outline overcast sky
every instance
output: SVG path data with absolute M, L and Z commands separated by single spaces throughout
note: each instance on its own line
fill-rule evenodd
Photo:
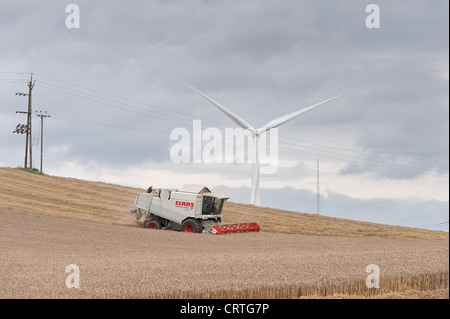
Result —
M 202 129 L 217 128 L 225 135 L 225 129 L 237 127 L 233 122 L 179 81 L 178 76 L 258 128 L 275 118 L 340 94 L 340 98 L 302 115 L 278 128 L 278 169 L 276 173 L 261 175 L 261 205 L 310 213 L 317 213 L 317 163 L 319 159 L 320 211 L 323 215 L 390 224 L 448 230 L 449 208 L 449 63 L 448 0 L 416 1 L 244 1 L 75 1 L 80 11 L 80 28 L 67 28 L 68 4 L 60 1 L 0 1 L 0 167 L 24 166 L 25 135 L 13 134 L 16 124 L 27 122 L 25 116 L 15 112 L 27 108 L 27 97 L 16 96 L 15 92 L 27 92 L 31 72 L 36 83 L 33 90 L 33 111 L 47 111 L 52 117 L 44 119 L 44 173 L 142 187 L 179 187 L 187 183 L 203 184 L 215 191 L 229 194 L 231 201 L 250 203 L 251 163 L 174 163 L 169 154 L 176 142 L 169 137 L 173 129 L 184 128 L 192 134 L 193 120 L 201 120 Z M 33 115 L 33 166 L 39 169 L 40 119 Z M 379 6 L 380 28 L 368 28 L 366 7 L 373 2 Z

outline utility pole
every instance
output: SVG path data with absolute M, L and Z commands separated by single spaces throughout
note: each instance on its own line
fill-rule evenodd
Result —
M 31 117 L 32 109 L 32 90 L 35 84 L 32 79 L 33 75 L 31 72 L 30 82 L 28 84 L 29 90 L 28 94 L 19 92 L 15 94 L 21 96 L 28 96 L 28 111 L 26 112 L 15 112 L 18 113 L 27 113 L 26 137 L 25 155 L 25 159 L 24 168 L 27 168 L 27 164 L 28 160 L 27 158 L 28 152 L 27 154 L 27 149 L 29 149 L 29 157 L 30 169 L 32 169 L 32 124 L 31 126 L 32 119 L 31 121 L 32 115 Z M 13 131 L 19 133 L 23 133 L 23 130 L 21 131 L 18 130 L 19 125 L 17 126 L 16 127 L 16 131 Z
M 47 114 L 47 112 L 46 110 L 44 114 L 41 110 L 39 114 L 38 114 L 36 110 L 36 116 L 40 117 L 41 119 L 41 143 L 40 141 L 41 146 L 41 150 L 40 167 L 40 171 L 41 175 L 43 171 L 42 166 L 43 168 L 43 120 L 45 117 L 49 117 L 51 116 Z
M 320 192 L 319 175 L 319 159 L 317 159 L 317 214 L 320 214 Z
M 28 115 L 29 135 L 29 144 L 30 164 L 30 169 L 34 168 L 33 167 L 32 156 L 32 109 L 32 90 L 35 84 L 32 79 L 33 74 L 31 73 L 30 81 L 28 87 L 29 85 L 28 102 Z

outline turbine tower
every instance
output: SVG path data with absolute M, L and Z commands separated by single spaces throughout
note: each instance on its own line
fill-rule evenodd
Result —
M 227 116 L 235 123 L 241 127 L 248 130 L 252 133 L 253 141 L 253 152 L 252 171 L 251 194 L 251 204 L 258 206 L 260 205 L 260 197 L 259 193 L 260 187 L 260 169 L 259 152 L 258 147 L 260 135 L 269 130 L 285 123 L 292 119 L 321 105 L 331 101 L 341 96 L 339 95 L 299 110 L 293 112 L 275 119 L 260 128 L 255 128 L 240 117 L 213 100 L 180 78 L 179 80 L 218 109 Z

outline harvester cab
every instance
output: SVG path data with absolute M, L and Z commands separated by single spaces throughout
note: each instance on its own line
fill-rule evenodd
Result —
M 222 212 L 225 201 L 230 198 L 226 195 L 213 193 L 205 186 L 193 185 L 186 185 L 179 189 L 156 189 L 150 186 L 146 193 L 138 193 L 135 200 L 134 207 L 130 209 L 130 213 L 136 214 L 137 224 L 141 227 L 152 229 L 157 229 L 174 230 L 186 232 L 219 234 L 249 232 L 257 232 L 261 229 L 257 223 L 223 224 Z

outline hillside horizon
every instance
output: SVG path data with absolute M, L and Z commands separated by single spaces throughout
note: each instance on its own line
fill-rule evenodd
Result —
M 20 168 L 0 168 L 0 207 L 27 212 L 74 219 L 130 226 L 135 226 L 135 217 L 128 215 L 128 209 L 133 206 L 136 193 L 145 191 L 144 189 L 102 182 L 89 181 L 75 178 L 35 174 Z M 374 223 L 326 216 L 322 215 L 271 208 L 227 201 L 224 207 L 223 213 L 224 223 L 251 222 L 259 222 L 262 232 L 326 236 L 355 237 L 404 238 L 431 239 L 449 239 L 449 232 Z

